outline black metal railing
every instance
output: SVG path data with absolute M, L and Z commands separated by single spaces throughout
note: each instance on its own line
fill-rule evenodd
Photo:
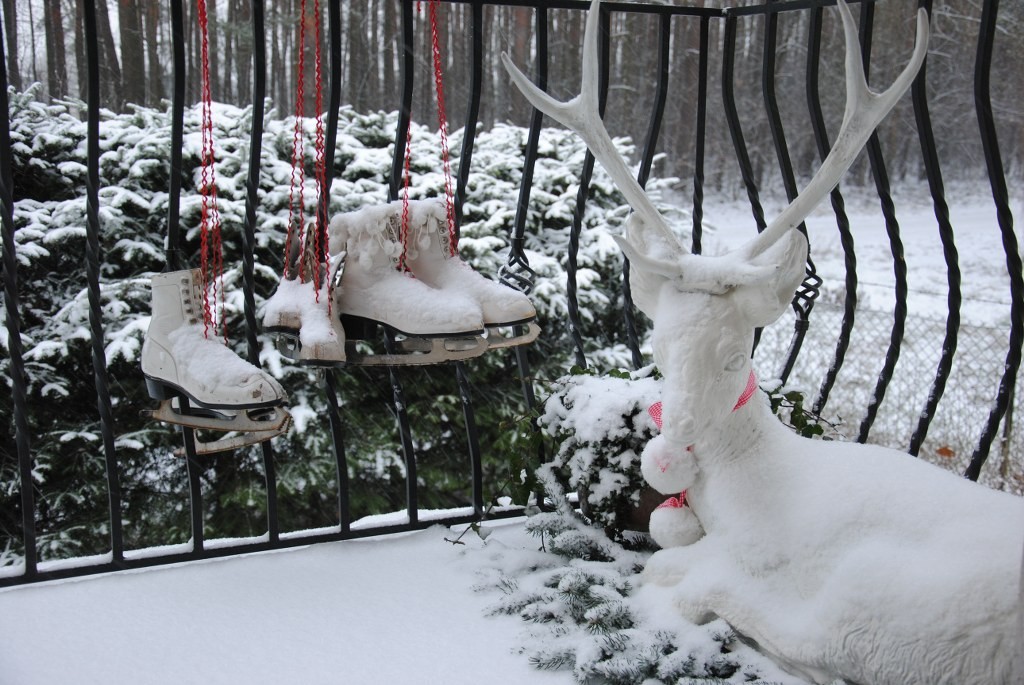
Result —
M 238 540 L 212 542 L 204 538 L 203 468 L 190 428 L 182 429 L 189 496 L 189 543 L 164 550 L 127 551 L 123 529 L 117 428 L 111 403 L 100 298 L 104 279 L 99 163 L 100 102 L 98 37 L 93 0 L 84 0 L 87 97 L 86 272 L 92 371 L 108 495 L 108 553 L 75 560 L 41 561 L 36 532 L 38 504 L 32 483 L 35 464 L 30 418 L 35 408 L 29 400 L 19 294 L 38 285 L 20 280 L 14 212 L 14 175 L 6 67 L 0 73 L 0 218 L 2 225 L 4 312 L 9 360 L 5 379 L 9 392 L 13 454 L 2 455 L 19 483 L 21 559 L 14 573 L 0 574 L 0 586 L 421 528 L 436 523 L 472 522 L 488 515 L 484 463 L 488 446 L 481 443 L 473 365 L 462 361 L 450 364 L 462 412 L 471 492 L 466 507 L 439 515 L 421 513 L 414 420 L 407 409 L 407 375 L 396 369 L 384 369 L 405 470 L 405 520 L 353 527 L 344 407 L 355 400 L 344 396 L 336 370 L 320 376 L 336 473 L 337 518 L 334 525 L 309 531 L 281 530 L 275 445 L 265 442 L 259 447 L 265 499 L 266 534 Z M 709 121 L 721 117 L 757 231 L 766 226 L 761 197 L 763 179 L 752 160 L 736 98 L 737 29 L 741 21 L 762 21 L 761 100 L 785 195 L 791 200 L 798 192 L 797 175 L 777 93 L 779 18 L 802 12 L 806 17 L 806 117 L 819 158 L 827 153 L 829 142 L 818 84 L 822 53 L 823 8 L 830 0 L 763 1 L 749 6 L 721 9 L 607 1 L 602 7 L 601 59 L 602 109 L 607 102 L 612 46 L 610 19 L 617 15 L 654 15 L 658 33 L 647 48 L 656 52 L 657 67 L 637 178 L 643 186 L 649 181 L 659 151 L 689 159 L 693 251 L 701 251 Z M 978 27 L 974 103 L 957 103 L 974 109 L 1010 282 L 1007 341 L 1003 374 L 965 475 L 976 480 L 1012 404 L 1024 337 L 1024 280 L 990 90 L 993 49 L 999 18 L 999 0 L 984 0 Z M 929 108 L 926 69 L 913 86 L 912 104 L 923 165 L 945 258 L 948 298 L 942 354 L 908 449 L 916 455 L 928 432 L 957 354 L 961 301 L 958 255 Z M 580 0 L 445 0 L 470 7 L 471 59 L 463 139 L 455 188 L 457 216 L 462 219 L 481 108 L 483 66 L 495 61 L 482 40 L 486 6 L 513 6 L 533 13 L 535 81 L 544 89 L 549 84 L 549 17 L 556 9 L 583 13 L 589 4 Z M 259 365 L 261 348 L 255 296 L 258 247 L 256 233 L 266 96 L 265 2 L 251 1 L 253 47 L 251 130 L 241 251 L 246 357 Z M 908 311 L 907 271 L 885 155 L 876 133 L 867 144 L 867 159 L 890 242 L 895 280 L 892 334 L 856 439 L 866 441 L 900 357 Z M 180 270 L 188 262 L 180 212 L 186 80 L 183 0 L 171 0 L 173 100 L 166 239 L 166 270 Z M 666 106 L 672 106 L 670 56 L 684 31 L 693 29 L 698 37 L 695 90 L 687 98 L 693 105 L 691 148 L 665 149 L 663 123 Z M 832 359 L 813 406 L 822 412 L 836 384 L 856 323 L 858 279 L 851 225 L 838 187 L 830 196 L 846 264 L 845 301 Z M 521 183 L 503 281 L 521 287 L 533 278 L 525 240 L 532 228 L 528 217 L 543 116 L 533 111 L 523 151 Z M 400 6 L 401 34 L 396 43 L 403 79 L 394 107 L 398 112 L 388 199 L 398 199 L 414 88 L 414 0 L 394 0 Z M 587 346 L 578 306 L 577 257 L 595 160 L 588 152 L 578 176 L 578 189 L 568 245 L 568 356 L 580 367 L 588 366 Z M 329 90 L 326 136 L 327 169 L 333 169 L 341 95 L 342 2 L 329 0 L 327 25 Z M 799 358 L 821 282 L 811 261 L 794 304 L 796 323 L 788 353 L 780 361 L 780 377 L 785 381 Z M 642 334 L 629 302 L 628 263 L 623 265 L 624 337 L 634 367 L 643 365 Z M 538 406 L 528 348 L 515 348 L 509 363 L 510 374 L 519 377 L 527 413 Z M 875 23 L 873 2 L 861 2 L 859 35 L 868 74 Z M 711 47 L 720 39 L 720 89 L 712 103 Z M 317 211 L 326 220 L 328 206 L 322 202 Z M 932 0 L 920 4 L 934 12 Z

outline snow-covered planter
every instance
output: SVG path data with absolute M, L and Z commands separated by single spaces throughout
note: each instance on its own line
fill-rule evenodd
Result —
M 581 512 L 616 538 L 625 530 L 645 530 L 651 510 L 664 499 L 645 485 L 639 466 L 639 456 L 646 442 L 657 434 L 657 429 L 646 409 L 660 398 L 660 382 L 651 366 L 635 372 L 613 371 L 601 376 L 577 368 L 557 381 L 557 390 L 548 397 L 538 423 L 545 434 L 555 439 L 559 447 L 548 467 L 566 491 L 579 494 Z

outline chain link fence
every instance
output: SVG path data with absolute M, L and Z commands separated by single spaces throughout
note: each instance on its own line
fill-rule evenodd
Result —
M 1007 352 L 1009 330 L 1002 328 L 961 324 L 952 368 L 936 413 L 919 452 L 919 457 L 961 475 L 966 469 L 994 403 Z M 911 314 L 906 318 L 904 338 L 895 369 L 866 442 L 907 450 L 933 384 L 945 334 L 946 320 Z M 885 359 L 895 318 L 891 311 L 858 309 L 855 314 L 849 347 L 821 414 L 824 420 L 834 425 L 834 437 L 855 441 L 874 394 Z M 823 303 L 813 307 L 810 325 L 787 388 L 803 391 L 809 407 L 818 399 L 822 381 L 835 362 L 836 339 L 843 320 L 843 308 Z M 1009 408 L 978 481 L 996 489 L 1024 495 L 1024 435 L 1015 425 L 1024 383 L 1019 375 Z M 784 318 L 763 332 L 755 357 L 755 364 L 762 379 L 776 378 L 790 347 L 794 318 Z

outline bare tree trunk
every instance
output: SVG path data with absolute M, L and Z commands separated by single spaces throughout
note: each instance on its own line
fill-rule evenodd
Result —
M 148 100 L 149 105 L 158 105 L 165 95 L 164 86 L 164 73 L 160 58 L 158 31 L 160 20 L 160 2 L 146 2 L 146 12 L 142 15 L 145 20 L 145 40 L 147 55 L 148 76 L 147 80 Z
M 313 3 L 306 3 L 305 12 L 301 19 L 305 33 L 305 44 L 297 45 L 295 49 L 303 51 L 304 67 L 304 74 L 302 110 L 305 116 L 310 116 L 314 113 L 315 95 L 315 38 L 320 28 L 320 18 L 315 15 Z
M 35 82 L 39 81 L 38 68 L 38 63 L 36 33 L 36 22 L 33 9 L 35 3 L 29 3 L 29 14 L 30 40 L 32 60 L 32 81 Z
M 216 101 L 223 100 L 221 77 L 222 73 L 220 67 L 220 31 L 222 26 L 218 18 L 216 0 L 207 0 L 208 26 L 207 30 L 208 40 L 208 51 L 209 77 L 211 98 Z
M 348 79 L 350 86 L 350 104 L 358 111 L 364 111 L 367 99 L 367 86 L 369 79 L 369 66 L 367 56 L 370 48 L 367 38 L 367 9 L 365 3 L 351 3 L 349 7 L 348 36 Z
M 67 96 L 67 78 L 66 57 L 62 16 L 60 0 L 45 0 L 44 27 L 47 50 L 48 90 L 51 98 Z
M 387 60 L 388 46 L 383 42 L 380 32 L 380 13 L 375 0 L 369 2 L 368 15 L 370 24 L 369 31 L 369 45 L 373 47 L 375 54 L 369 75 L 370 81 L 370 88 L 367 94 L 367 109 L 379 109 L 381 99 L 381 73 L 382 61 Z
M 281 14 L 276 8 L 272 13 L 269 33 L 271 41 L 270 50 L 270 80 L 269 91 L 276 102 L 279 108 L 287 103 L 283 96 L 284 92 L 283 83 L 285 79 L 282 47 L 280 34 Z M 281 116 L 285 116 L 286 112 L 281 112 Z
M 146 77 L 142 27 L 138 0 L 118 0 L 118 22 L 120 34 L 122 65 L 123 63 L 123 95 L 126 103 L 146 104 Z
M 253 57 L 252 12 L 250 4 L 245 0 L 235 0 L 235 18 L 237 23 L 236 58 L 237 65 L 236 70 L 237 74 L 236 93 L 239 105 L 248 102 L 252 99 Z M 270 31 L 269 35 L 272 40 L 274 33 Z
M 398 53 L 399 37 L 400 33 L 399 18 L 395 3 L 385 0 L 383 17 L 384 25 L 385 49 L 381 55 L 384 60 L 383 77 L 381 92 L 382 103 L 386 103 L 390 100 L 394 99 L 394 95 L 399 92 L 398 77 L 398 71 L 396 67 L 396 57 Z M 391 108 L 395 106 L 390 104 L 379 105 L 385 108 Z
M 238 69 L 235 64 L 235 47 L 238 37 L 240 28 L 236 21 L 236 10 L 237 4 L 236 0 L 227 0 L 227 21 L 225 25 L 227 29 L 224 33 L 224 51 L 222 94 L 221 101 L 237 104 L 234 95 Z
M 2 6 L 7 52 L 7 68 L 8 82 L 19 92 L 23 88 L 18 61 L 17 16 L 14 0 L 3 0 Z
M 117 53 L 115 48 L 110 21 L 107 0 L 96 0 L 97 22 L 101 55 L 100 65 L 101 79 L 106 85 L 104 89 L 106 94 L 105 101 L 119 107 L 123 103 L 122 90 L 122 75 Z
M 75 0 L 75 40 L 74 45 L 77 76 L 77 93 L 79 98 L 84 102 L 87 97 L 87 88 L 86 77 L 88 68 L 85 45 L 84 26 L 84 0 Z

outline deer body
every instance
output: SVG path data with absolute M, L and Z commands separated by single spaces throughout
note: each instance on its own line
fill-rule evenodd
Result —
M 646 581 L 665 588 L 681 615 L 699 623 L 718 615 L 792 671 L 822 683 L 839 676 L 855 683 L 906 685 L 944 683 L 962 685 L 1024 682 L 1019 659 L 1024 646 L 1019 629 L 1022 585 L 1021 554 L 1024 549 L 1024 499 L 979 486 L 897 450 L 875 446 L 805 439 L 781 424 L 760 394 L 733 411 L 736 399 L 750 373 L 749 351 L 756 321 L 748 318 L 743 299 L 785 289 L 802 270 L 804 253 L 797 242 L 784 265 L 754 291 L 734 290 L 728 295 L 678 291 L 670 282 L 662 286 L 654 313 L 653 353 L 665 380 L 659 450 L 690 465 L 658 483 L 667 495 L 686 489 L 686 499 L 705 533 L 695 544 L 656 551 L 643 573 Z
M 687 488 L 687 500 L 706 532 L 695 544 L 656 551 L 643 571 L 646 582 L 669 588 L 666 594 L 684 617 L 700 623 L 718 615 L 790 670 L 821 683 L 840 676 L 854 683 L 906 685 L 944 683 L 962 685 L 1024 682 L 1018 661 L 1022 645 L 1019 627 L 1024 500 L 971 483 L 895 450 L 849 443 L 812 441 L 795 435 L 774 417 L 762 396 L 729 415 L 714 431 L 698 433 L 690 454 L 699 472 Z
M 986 489 L 898 451 L 874 446 L 808 440 L 795 435 L 773 416 L 764 397 L 737 403 L 751 375 L 750 353 L 754 328 L 774 322 L 785 310 L 803 277 L 808 247 L 805 237 L 794 229 L 838 182 L 877 125 L 913 82 L 928 49 L 928 16 L 919 9 L 914 55 L 890 88 L 878 94 L 866 85 L 854 21 L 843 0 L 837 0 L 846 42 L 846 111 L 835 144 L 807 186 L 758 236 L 734 251 L 714 259 L 688 253 L 613 147 L 598 111 L 598 0 L 594 0 L 586 24 L 581 94 L 561 103 L 536 88 L 502 55 L 514 83 L 537 108 L 579 133 L 635 211 L 617 241 L 633 266 L 630 276 L 635 305 L 653 320 L 653 351 L 664 378 L 662 433 L 646 445 L 640 464 L 651 486 L 670 496 L 685 489 L 688 505 L 659 510 L 662 518 L 679 524 L 645 567 L 646 591 L 667 595 L 682 615 L 696 622 L 719 616 L 787 668 L 819 683 L 841 677 L 859 685 L 1016 685 L 1024 682 L 1024 583 L 1021 560 L 1024 543 L 1024 499 Z

